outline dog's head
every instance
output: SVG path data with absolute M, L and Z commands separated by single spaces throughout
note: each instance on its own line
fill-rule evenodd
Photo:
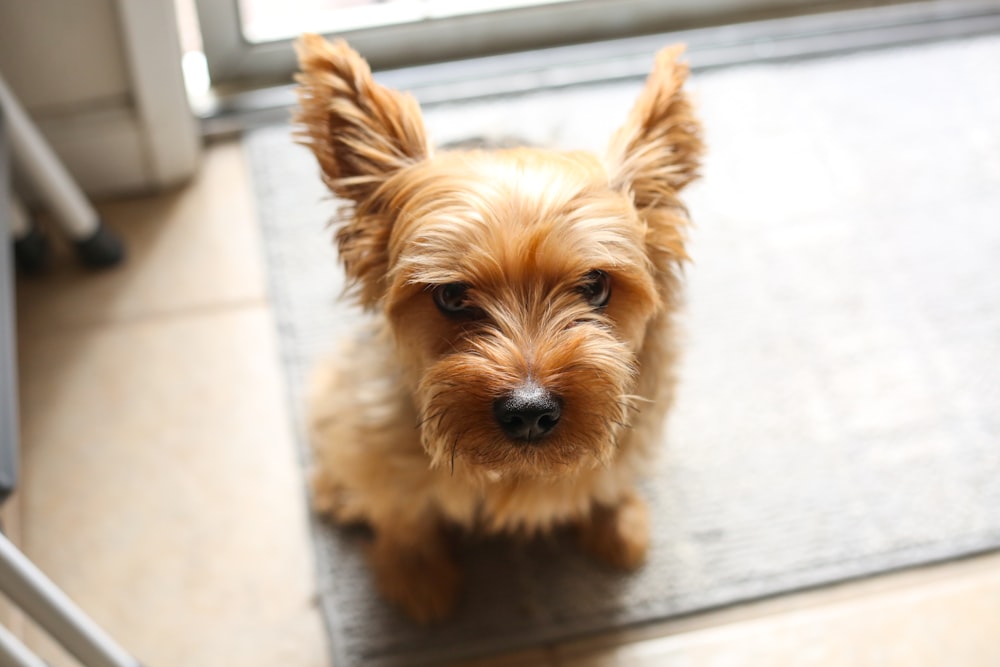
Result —
M 316 153 L 328 188 L 350 204 L 336 237 L 344 267 L 362 305 L 385 312 L 418 407 L 422 440 L 433 465 L 462 465 L 496 474 L 545 475 L 608 462 L 630 417 L 639 368 L 638 359 L 649 325 L 676 303 L 679 265 L 683 260 L 686 213 L 676 193 L 695 177 L 701 148 L 699 129 L 681 89 L 688 68 L 677 62 L 680 47 L 661 51 L 646 86 L 603 161 L 589 154 L 525 149 L 433 153 L 427 142 L 418 104 L 410 97 L 375 84 L 366 63 L 342 41 L 333 45 L 314 35 L 300 41 L 300 138 Z

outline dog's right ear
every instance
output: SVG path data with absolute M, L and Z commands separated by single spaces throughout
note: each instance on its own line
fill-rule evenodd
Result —
M 640 216 L 647 225 L 647 249 L 659 276 L 659 281 L 664 298 L 673 298 L 678 267 L 688 257 L 685 248 L 685 232 L 687 213 L 678 197 L 678 192 L 697 177 L 703 149 L 700 124 L 683 89 L 689 70 L 687 64 L 680 60 L 684 47 L 677 45 L 662 50 L 657 54 L 654 68 L 623 126 L 613 135 L 606 159 L 611 177 L 611 187 L 630 195 Z
M 317 34 L 305 34 L 296 45 L 301 72 L 297 75 L 299 108 L 295 118 L 298 140 L 313 151 L 321 167 L 324 182 L 334 194 L 353 203 L 358 214 L 338 231 L 337 238 L 340 254 L 349 278 L 358 284 L 361 302 L 372 306 L 380 295 L 379 283 L 386 270 L 386 249 L 392 220 L 380 207 L 376 197 L 380 185 L 394 173 L 427 157 L 429 150 L 418 102 L 411 96 L 391 90 L 374 82 L 369 66 L 359 54 L 340 39 L 331 44 Z
M 295 78 L 301 84 L 297 91 L 300 108 L 295 120 L 299 127 L 298 138 L 314 152 L 323 171 L 325 183 L 339 196 L 359 204 L 364 202 L 387 176 L 426 157 L 428 146 L 419 106 L 412 96 L 388 89 L 374 82 L 368 63 L 342 39 L 331 44 L 317 34 L 305 34 L 296 45 L 301 71 Z

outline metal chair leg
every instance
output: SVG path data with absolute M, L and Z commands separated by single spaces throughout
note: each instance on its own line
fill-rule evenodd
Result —
M 86 615 L 53 583 L 4 536 L 0 534 L 0 590 L 45 630 L 82 664 L 88 667 L 139 667 L 139 663 L 114 642 L 95 622 Z
M 108 229 L 62 164 L 0 76 L 0 105 L 5 115 L 14 161 L 37 190 L 75 245 L 79 259 L 91 267 L 104 267 L 119 263 L 124 258 L 124 248 L 115 234 Z
M 47 667 L 45 663 L 28 649 L 13 635 L 2 626 L 0 626 L 0 666 L 5 667 Z

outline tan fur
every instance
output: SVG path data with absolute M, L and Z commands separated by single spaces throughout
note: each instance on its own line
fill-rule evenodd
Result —
M 677 307 L 687 214 L 676 193 L 696 177 L 701 148 L 699 127 L 681 88 L 688 71 L 678 60 L 681 47 L 665 48 L 625 125 L 614 135 L 605 161 L 589 154 L 524 149 L 432 153 L 414 99 L 376 85 L 365 62 L 345 44 L 307 35 L 300 41 L 299 138 L 316 153 L 326 185 L 348 202 L 335 238 L 359 303 L 372 313 L 372 323 L 316 374 L 310 397 L 315 507 L 339 523 L 365 522 L 375 530 L 370 560 L 383 594 L 420 621 L 446 616 L 453 604 L 459 578 L 441 531 L 447 524 L 484 532 L 534 534 L 562 525 L 578 525 L 582 546 L 609 564 L 630 569 L 642 563 L 649 540 L 647 509 L 632 487 L 655 449 L 663 416 L 672 399 L 675 346 L 671 317 Z M 526 444 L 507 439 L 492 416 L 493 401 L 529 379 L 561 398 L 562 420 L 543 441 Z M 433 286 L 462 282 L 477 310 L 475 317 L 455 318 L 441 313 L 432 298 Z M 605 309 L 595 309 L 580 296 L 580 280 L 595 269 L 610 275 L 612 295 Z

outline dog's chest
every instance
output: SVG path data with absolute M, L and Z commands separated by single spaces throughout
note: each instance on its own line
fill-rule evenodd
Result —
M 533 533 L 547 531 L 561 524 L 570 523 L 588 516 L 593 502 L 600 502 L 608 495 L 616 495 L 624 480 L 619 480 L 610 471 L 602 469 L 583 473 L 570 478 L 501 480 L 488 481 L 458 480 L 449 475 L 447 481 L 436 485 L 438 506 L 442 514 L 450 520 L 464 527 L 491 533 Z

